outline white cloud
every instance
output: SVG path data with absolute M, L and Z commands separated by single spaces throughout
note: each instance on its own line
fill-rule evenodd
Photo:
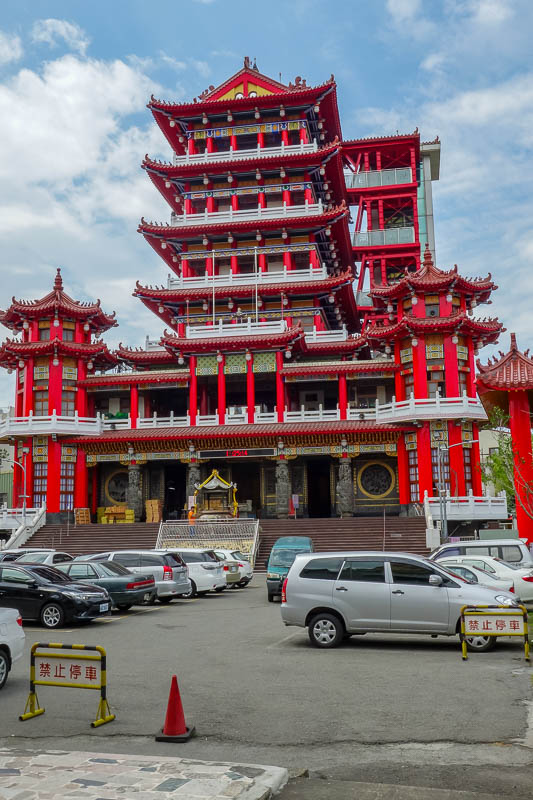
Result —
M 63 40 L 69 48 L 84 55 L 90 42 L 85 32 L 76 23 L 72 23 L 65 20 L 50 18 L 35 21 L 31 33 L 32 41 L 39 43 L 45 43 L 53 47 L 57 46 L 59 40 Z
M 476 24 L 487 25 L 498 25 L 514 16 L 514 10 L 508 0 L 474 0 L 470 5 L 470 9 L 472 17 Z
M 0 64 L 6 64 L 13 61 L 19 60 L 23 54 L 23 48 L 20 38 L 16 35 L 10 35 L 0 30 Z
M 387 0 L 386 5 L 386 9 L 389 14 L 397 24 L 402 24 L 411 21 L 420 12 L 421 0 Z

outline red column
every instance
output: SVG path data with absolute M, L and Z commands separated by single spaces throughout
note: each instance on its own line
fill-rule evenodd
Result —
M 250 358 L 247 362 L 247 380 L 246 384 L 247 394 L 247 418 L 249 425 L 255 422 L 255 378 L 253 370 L 253 355 L 250 353 Z
M 289 145 L 289 130 L 285 129 L 281 131 L 281 140 L 283 144 L 288 145 Z
M 395 372 L 395 394 L 396 400 L 400 401 L 405 399 L 405 393 L 404 380 L 400 373 L 401 371 L 399 370 Z M 394 360 L 396 364 L 401 364 L 400 354 L 401 346 L 400 341 L 396 340 L 394 343 Z
M 218 420 L 220 425 L 225 425 L 226 409 L 226 394 L 225 369 L 225 359 L 222 354 L 222 360 L 218 362 Z
M 62 358 L 56 358 L 57 364 L 53 364 L 54 359 L 50 359 L 49 364 L 49 404 L 49 414 L 52 414 L 55 410 L 57 415 L 61 415 L 62 385 Z
M 77 366 L 77 380 L 78 382 L 76 394 L 76 409 L 80 417 L 84 417 L 88 416 L 87 389 L 85 386 L 80 386 L 79 381 L 84 380 L 87 375 L 87 369 L 85 361 L 78 359 Z
M 459 376 L 457 356 L 457 345 L 452 342 L 452 336 L 446 335 L 443 342 L 444 352 L 445 386 L 447 397 L 458 397 L 460 393 L 459 388 Z
M 197 361 L 197 356 L 190 356 L 189 361 L 190 374 L 189 393 L 189 413 L 191 426 L 196 425 L 198 398 L 198 390 L 196 369 Z
M 265 195 L 264 189 L 263 191 L 259 191 L 258 196 L 258 206 L 262 208 L 266 208 L 267 206 L 266 193 Z
M 417 337 L 417 345 L 412 345 L 413 360 L 414 394 L 415 398 L 427 398 L 427 371 L 425 347 L 425 342 L 424 337 Z
M 130 410 L 131 428 L 137 428 L 138 412 L 139 404 L 138 385 L 132 384 L 130 387 Z
M 230 257 L 230 266 L 231 272 L 232 274 L 236 274 L 239 272 L 238 257 L 237 255 L 232 254 Z M 232 245 L 232 249 L 237 247 L 237 243 L 233 241 Z
M 215 148 L 214 143 L 212 136 L 207 136 L 206 139 L 206 151 L 210 153 L 215 152 Z
M 259 253 L 258 256 L 258 270 L 261 272 L 266 272 L 268 271 L 267 262 L 267 257 L 265 253 Z
M 399 501 L 401 505 L 408 505 L 410 502 L 410 492 L 409 473 L 408 456 L 405 444 L 404 434 L 400 434 L 397 445 L 398 480 L 399 486 Z
M 27 416 L 34 408 L 33 386 L 34 382 L 34 361 L 32 357 L 26 361 L 22 397 L 22 415 Z M 18 368 L 18 372 L 20 373 L 20 368 Z
M 32 449 L 33 441 L 31 438 L 24 441 L 24 448 L 28 448 L 28 453 L 22 455 L 22 462 L 26 470 L 26 486 L 27 504 L 28 508 L 33 506 L 33 458 Z M 22 481 L 24 478 L 22 474 Z M 24 486 L 23 482 L 22 486 Z
M 429 423 L 426 421 L 418 431 L 417 436 L 418 469 L 419 481 L 419 500 L 423 503 L 425 490 L 431 498 L 433 494 L 433 484 L 431 454 L 431 444 Z
M 231 197 L 231 206 L 232 210 L 239 210 L 238 194 L 232 194 Z
M 52 440 L 52 437 L 48 437 L 48 463 L 47 492 L 46 507 L 48 512 L 53 513 L 59 512 L 60 508 L 60 484 L 61 462 L 61 446 L 60 442 Z
M 339 374 L 338 390 L 339 396 L 339 400 L 340 420 L 347 420 L 347 407 L 348 403 L 347 386 L 347 381 L 346 374 Z
M 91 481 L 91 513 L 96 515 L 98 504 L 98 465 L 96 464 L 90 469 Z
M 74 508 L 88 508 L 88 469 L 86 463 L 86 455 L 84 451 L 78 448 L 76 460 L 74 498 Z
M 279 350 L 276 354 L 276 396 L 277 418 L 278 422 L 284 422 L 284 406 L 285 398 L 283 377 L 281 373 L 283 366 L 283 353 Z
M 472 445 L 471 455 L 472 485 L 474 496 L 483 496 L 481 468 L 480 466 L 481 462 L 479 440 L 479 427 L 477 423 L 473 423 L 472 427 L 473 437 L 474 441 Z M 527 436 L 524 442 L 527 449 L 529 441 L 529 456 L 524 452 L 525 464 L 529 464 L 529 468 L 527 480 L 530 486 L 533 482 L 533 471 L 531 455 L 531 425 L 529 419 L 529 406 L 527 403 L 527 415 L 523 413 L 526 421 L 524 428 L 527 432 Z M 528 518 L 529 532 L 530 541 L 533 541 L 533 520 Z M 513 443 L 515 440 L 511 427 L 511 436 Z
M 468 355 L 469 373 L 467 383 L 467 393 L 469 397 L 476 397 L 477 392 L 476 390 L 475 367 L 475 363 L 474 346 L 471 337 L 466 337 L 466 345 L 468 349 Z
M 148 391 L 145 391 L 143 395 L 144 409 L 143 413 L 145 418 L 152 416 L 152 412 L 151 399 Z
M 15 408 L 15 416 L 18 417 L 23 415 L 23 390 L 22 385 L 20 381 L 20 370 L 21 369 L 17 368 L 16 373 L 16 385 Z
M 289 207 L 292 205 L 292 201 L 291 192 L 289 189 L 284 189 L 282 193 L 282 202 L 285 206 Z
M 205 416 L 209 413 L 208 410 L 208 402 L 207 385 L 204 380 L 204 382 L 200 384 L 200 397 L 199 406 L 200 416 Z
M 466 492 L 464 470 L 464 460 L 462 442 L 462 430 L 460 425 L 450 421 L 448 424 L 449 456 L 450 474 L 450 494 L 452 497 L 457 496 L 465 496 Z

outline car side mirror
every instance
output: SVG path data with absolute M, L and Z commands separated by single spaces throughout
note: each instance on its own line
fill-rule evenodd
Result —
M 432 586 L 442 586 L 443 584 L 443 580 L 441 576 L 440 575 L 432 574 L 429 578 L 429 585 Z

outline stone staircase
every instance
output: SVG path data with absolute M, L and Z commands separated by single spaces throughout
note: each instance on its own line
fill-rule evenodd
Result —
M 381 550 L 410 552 L 423 555 L 428 553 L 425 540 L 425 519 L 421 517 L 390 517 L 385 519 L 385 536 L 383 517 L 354 517 L 345 519 L 328 518 L 318 519 L 260 520 L 260 541 L 256 565 L 257 572 L 264 571 L 272 545 L 281 536 L 299 535 L 311 537 L 316 552 L 338 550 Z M 133 523 L 113 525 L 91 524 L 67 528 L 67 525 L 44 525 L 26 544 L 30 547 L 52 548 L 65 551 L 75 555 L 100 552 L 105 550 L 142 549 L 155 548 L 160 523 Z

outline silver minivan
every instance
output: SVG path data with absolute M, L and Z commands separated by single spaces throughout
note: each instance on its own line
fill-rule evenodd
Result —
M 311 644 L 323 648 L 335 647 L 351 635 L 372 632 L 422 634 L 452 636 L 459 632 L 461 606 L 479 604 L 516 606 L 516 600 L 509 592 L 492 590 L 468 583 L 437 564 L 419 556 L 397 553 L 356 551 L 298 555 L 290 569 L 282 590 L 281 615 L 285 625 L 307 627 Z M 496 643 L 495 637 L 476 637 L 466 638 L 469 649 L 480 652 L 491 649 Z
M 134 573 L 149 572 L 153 574 L 157 592 L 157 599 L 162 603 L 168 603 L 174 598 L 187 596 L 191 590 L 191 584 L 189 579 L 187 567 L 179 555 L 162 551 L 148 550 L 126 550 L 122 551 L 109 551 L 102 553 L 78 557 L 74 560 L 116 561 Z

